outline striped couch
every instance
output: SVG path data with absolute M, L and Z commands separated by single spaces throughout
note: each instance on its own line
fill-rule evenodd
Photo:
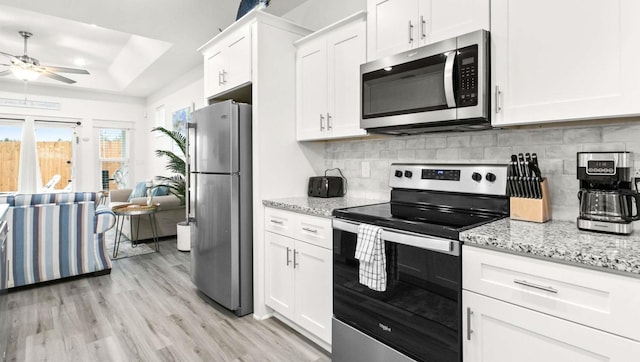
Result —
M 8 287 L 16 287 L 89 273 L 111 270 L 111 262 L 105 247 L 104 233 L 115 225 L 115 216 L 109 208 L 104 206 L 95 209 L 96 193 L 91 192 L 83 193 L 73 193 L 22 194 L 7 196 L 0 196 L 0 203 L 10 204 L 7 219 L 9 230 L 7 245 L 9 264 Z

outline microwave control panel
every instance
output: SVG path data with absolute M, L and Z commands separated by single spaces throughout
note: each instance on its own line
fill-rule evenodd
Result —
M 476 106 L 478 103 L 478 45 L 458 49 L 457 60 L 459 79 L 459 83 L 457 104 L 462 107 L 469 106 Z

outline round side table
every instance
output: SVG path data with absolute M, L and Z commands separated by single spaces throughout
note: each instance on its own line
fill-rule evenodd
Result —
M 139 225 L 140 217 L 147 215 L 149 220 L 156 249 L 156 251 L 159 251 L 159 247 L 157 234 L 156 221 L 155 216 L 160 204 L 153 204 L 149 206 L 145 205 L 129 204 L 119 205 L 112 208 L 112 210 L 116 216 L 116 239 L 114 246 L 113 257 L 116 258 L 122 236 L 122 229 L 124 225 L 124 221 L 127 216 L 131 217 L 130 224 L 131 235 L 133 238 L 133 226 L 132 226 L 134 217 L 137 217 L 137 226 L 135 240 L 131 240 L 132 247 L 135 247 L 138 241 Z

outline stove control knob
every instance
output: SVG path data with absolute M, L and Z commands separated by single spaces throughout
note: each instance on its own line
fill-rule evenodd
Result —
M 396 170 L 395 173 L 395 177 L 401 178 L 403 175 L 402 171 L 398 170 Z
M 480 173 L 474 172 L 472 175 L 472 179 L 477 182 L 480 182 L 482 178 L 482 175 Z
M 406 170 L 404 172 L 404 176 L 408 178 L 411 178 L 412 176 L 412 171 Z
M 494 182 L 496 179 L 496 175 L 490 172 L 485 175 L 485 179 L 490 182 Z

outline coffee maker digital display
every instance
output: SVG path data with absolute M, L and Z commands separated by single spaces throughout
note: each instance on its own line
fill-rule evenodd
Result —
M 615 161 L 598 161 L 592 160 L 587 162 L 587 174 L 607 174 L 611 175 L 615 174 Z
M 640 219 L 639 210 L 640 198 L 633 182 L 633 158 L 631 152 L 578 152 L 577 157 L 577 177 L 580 183 L 580 189 L 578 196 L 580 203 L 580 214 L 577 220 L 577 225 L 579 229 L 619 234 L 629 234 L 633 232 L 632 222 Z

